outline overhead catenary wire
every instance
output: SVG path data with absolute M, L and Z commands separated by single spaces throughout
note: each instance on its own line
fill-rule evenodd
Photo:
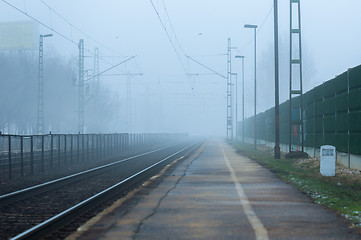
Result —
M 217 72 L 205 65 L 196 60 L 191 57 L 187 55 L 185 55 L 186 57 L 197 63 L 210 71 L 217 75 L 221 76 L 221 77 L 226 79 L 227 77 Z
M 176 40 L 180 48 L 184 55 L 186 55 L 186 54 L 183 48 L 178 39 L 177 35 L 175 31 L 171 20 L 169 16 L 168 11 L 165 5 L 164 0 L 162 0 L 163 6 L 164 9 L 169 22 L 169 24 Z
M 59 32 L 53 28 L 40 21 L 26 12 L 22 10 L 14 5 L 5 0 L 2 0 L 2 2 L 3 2 L 11 7 L 16 10 L 25 15 L 39 24 L 44 27 L 50 30 L 63 38 L 68 41 L 74 44 L 74 45 L 78 46 L 78 43 L 74 41 L 68 37 L 63 34 Z
M 124 54 L 122 54 L 115 50 L 106 46 L 86 33 L 79 28 L 73 24 L 59 13 L 56 10 L 43 0 L 40 0 L 47 8 L 59 17 L 68 24 L 70 25 L 70 27 L 75 29 L 85 36 L 86 37 L 95 43 L 96 43 L 100 46 L 112 52 L 122 56 Z
M 161 18 L 159 13 L 152 0 L 150 0 L 150 2 L 160 22 L 170 42 L 175 53 L 176 54 L 179 61 L 182 67 L 182 68 L 186 75 L 187 75 L 187 72 L 183 62 L 182 61 L 180 56 L 175 46 L 165 25 Z
M 19 8 L 5 0 L 0 0 L 3 2 L 14 9 L 28 17 L 42 26 L 49 30 L 58 35 L 69 42 L 77 46 L 78 48 L 78 43 L 73 40 L 73 39 L 68 37 L 64 34 L 60 32 L 46 24 L 42 22 L 36 18 Z M 113 66 L 113 64 L 101 57 L 99 58 L 111 66 Z M 84 48 L 85 51 L 92 55 L 94 55 L 94 53 L 90 50 L 86 48 Z
M 274 7 L 274 6 L 273 4 L 271 8 L 264 19 L 262 23 L 258 28 L 257 31 L 257 35 L 260 32 L 265 23 L 268 19 L 270 15 L 271 14 Z M 239 49 L 239 51 L 243 51 L 245 49 L 253 42 L 254 38 L 254 35 L 243 47 Z
M 106 72 L 114 68 L 119 66 L 120 65 L 125 63 L 126 62 L 127 62 L 136 57 L 137 56 L 133 56 L 129 58 L 115 65 L 114 65 L 111 67 L 93 76 L 92 76 L 89 78 L 83 81 L 88 81 L 96 77 L 101 75 Z

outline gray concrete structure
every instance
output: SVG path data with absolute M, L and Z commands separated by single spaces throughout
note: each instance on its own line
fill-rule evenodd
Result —
M 228 145 L 215 141 L 209 141 L 191 157 L 172 165 L 160 175 L 150 180 L 140 188 L 128 194 L 128 196 L 118 201 L 112 206 L 84 225 L 68 239 L 360 239 L 361 236 L 349 229 L 345 223 L 331 211 L 315 204 L 306 196 L 290 185 L 282 181 L 269 171 L 253 161 L 238 154 Z

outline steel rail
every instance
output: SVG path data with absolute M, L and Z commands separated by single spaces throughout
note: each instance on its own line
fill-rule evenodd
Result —
M 45 236 L 55 229 L 82 213 L 101 202 L 113 196 L 120 191 L 140 180 L 142 176 L 147 176 L 149 172 L 157 167 L 161 164 L 170 159 L 192 148 L 192 151 L 187 152 L 187 153 L 191 152 L 200 146 L 201 142 L 196 142 L 174 153 L 152 165 L 138 172 L 116 184 L 102 191 L 83 201 L 68 209 L 45 221 L 35 226 L 12 238 L 12 240 L 29 239 L 37 239 L 41 238 Z
M 77 180 L 81 180 L 90 176 L 93 174 L 97 174 L 101 171 L 104 171 L 116 165 L 141 157 L 173 147 L 178 145 L 172 145 L 174 146 L 165 147 L 154 150 L 124 159 L 111 163 L 97 167 L 84 171 L 54 180 L 44 183 L 40 184 L 20 190 L 6 194 L 0 196 L 0 206 L 12 202 L 44 192 L 54 188 L 63 186 L 73 181 L 77 178 Z

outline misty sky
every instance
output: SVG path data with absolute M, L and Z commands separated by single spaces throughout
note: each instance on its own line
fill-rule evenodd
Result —
M 226 131 L 226 80 L 210 72 L 183 56 L 187 54 L 220 73 L 226 75 L 226 58 L 227 38 L 231 37 L 233 46 L 237 48 L 232 55 L 246 55 L 246 101 L 246 116 L 253 114 L 253 30 L 243 28 L 244 24 L 256 24 L 260 27 L 257 37 L 257 60 L 259 79 L 259 111 L 264 111 L 274 105 L 273 85 L 273 0 L 224 0 L 220 1 L 198 0 L 164 0 L 166 12 L 162 0 L 153 0 L 154 5 L 178 53 L 179 60 L 149 0 L 128 1 L 124 0 L 91 1 L 77 0 L 45 1 L 58 13 L 68 20 L 71 24 L 64 21 L 39 0 L 17 0 L 9 2 L 62 34 L 72 42 L 54 33 L 53 37 L 45 40 L 45 52 L 55 51 L 65 58 L 77 56 L 78 52 L 76 44 L 80 38 L 84 38 L 86 49 L 93 51 L 95 47 L 99 47 L 102 57 L 100 64 L 100 72 L 130 56 L 138 55 L 135 59 L 108 73 L 141 73 L 145 75 L 130 77 L 132 93 L 132 131 L 142 132 L 147 131 L 185 131 L 195 134 L 211 134 L 224 135 Z M 361 63 L 361 30 L 359 24 L 361 20 L 361 0 L 338 0 L 302 0 L 301 4 L 302 20 L 302 41 L 305 74 L 304 85 L 306 91 Z M 281 80 L 281 102 L 285 101 L 288 95 L 288 81 L 287 74 L 289 53 L 289 1 L 279 0 L 279 7 Z M 120 108 L 125 109 L 127 76 L 104 77 L 101 78 L 102 84 L 116 93 L 121 101 Z M 0 22 L 31 20 L 0 0 Z M 241 61 L 234 59 L 232 63 L 232 71 L 239 74 Z M 86 68 L 92 69 L 94 61 L 90 58 L 86 58 Z M 46 34 L 52 31 L 39 25 L 39 34 Z M 186 73 L 199 74 L 187 78 Z M 171 29 L 170 19 L 177 38 Z M 78 28 L 91 38 L 78 31 L 74 26 Z M 120 127 L 119 131 L 128 131 Z

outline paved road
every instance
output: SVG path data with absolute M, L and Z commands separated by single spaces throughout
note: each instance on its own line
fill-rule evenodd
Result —
M 240 156 L 227 144 L 213 140 L 208 142 L 190 158 L 173 165 L 161 176 L 151 181 L 146 185 L 130 194 L 126 199 L 121 199 L 104 212 L 80 228 L 78 232 L 72 235 L 69 239 L 361 239 L 361 235 L 353 232 L 332 212 L 312 203 L 310 199 L 291 186 L 278 179 L 273 173 L 247 158 Z

